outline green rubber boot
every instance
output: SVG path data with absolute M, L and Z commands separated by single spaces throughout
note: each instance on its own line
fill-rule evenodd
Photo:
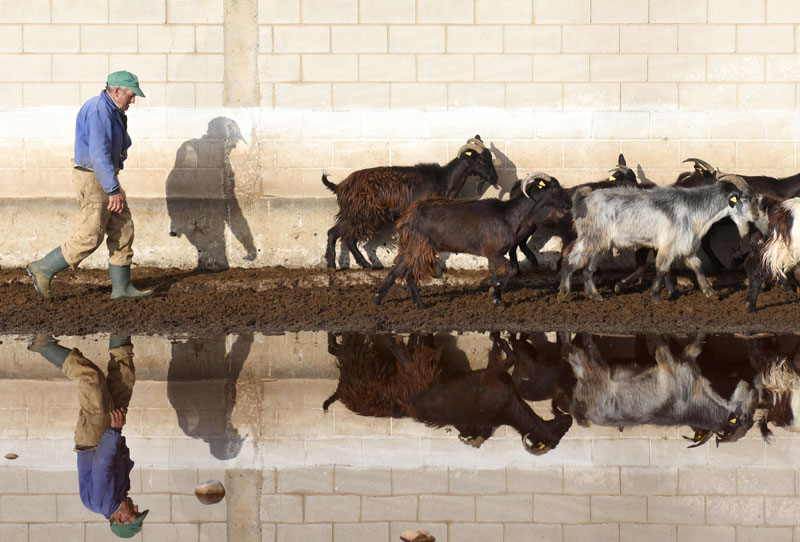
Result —
M 44 257 L 29 264 L 26 269 L 33 281 L 36 290 L 45 300 L 53 300 L 54 296 L 50 288 L 50 282 L 54 275 L 69 266 L 64 258 L 60 247 L 57 247 Z
M 43 333 L 35 335 L 34 339 L 30 342 L 27 349 L 40 354 L 51 363 L 60 369 L 62 368 L 64 362 L 68 356 L 71 350 L 61 346 L 58 343 L 51 335 Z
M 130 336 L 116 335 L 111 335 L 109 338 L 109 350 L 112 350 L 118 347 L 132 344 Z
M 132 285 L 130 277 L 130 266 L 117 266 L 109 263 L 109 273 L 112 285 L 111 299 L 143 297 L 148 297 L 153 295 L 153 290 L 146 290 L 142 291 L 138 290 Z

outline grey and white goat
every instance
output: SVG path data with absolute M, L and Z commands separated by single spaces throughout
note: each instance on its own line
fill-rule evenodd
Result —
M 600 190 L 589 193 L 580 190 L 573 197 L 573 215 L 577 238 L 561 270 L 558 301 L 563 302 L 569 296 L 571 275 L 578 269 L 584 268 L 584 289 L 589 298 L 597 300 L 602 299 L 594 283 L 593 274 L 600 256 L 609 250 L 648 247 L 656 250 L 656 276 L 651 288 L 651 297 L 658 302 L 663 281 L 669 295 L 673 297 L 675 286 L 668 273 L 674 261 L 681 260 L 695 273 L 699 286 L 705 295 L 712 296 L 715 292 L 704 275 L 697 252 L 700 247 L 702 238 L 713 224 L 727 216 L 731 217 L 743 237 L 748 231 L 748 223 L 754 220 L 758 212 L 752 190 L 741 177 L 729 174 L 713 185 L 694 188 L 657 187 L 646 190 L 630 188 Z

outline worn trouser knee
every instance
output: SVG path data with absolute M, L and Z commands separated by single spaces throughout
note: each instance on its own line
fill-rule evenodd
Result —
M 110 425 L 110 412 L 113 407 L 111 396 L 108 389 L 105 377 L 100 369 L 92 362 L 83 356 L 78 349 L 73 349 L 65 361 L 62 370 L 66 376 L 78 384 L 78 396 L 80 408 L 78 421 L 76 425 L 74 436 L 76 449 L 91 449 L 97 446 L 102 435 Z

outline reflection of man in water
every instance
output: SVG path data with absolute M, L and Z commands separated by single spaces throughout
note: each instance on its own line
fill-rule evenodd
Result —
M 235 121 L 224 117 L 216 117 L 209 122 L 207 132 L 201 138 L 185 141 L 176 153 L 175 165 L 166 182 L 167 207 L 171 220 L 170 235 L 174 237 L 186 236 L 198 252 L 197 270 L 220 271 L 229 267 L 226 251 L 225 232 L 226 224 L 247 252 L 245 259 L 251 261 L 256 257 L 256 250 L 251 232 L 236 198 L 235 189 L 235 174 L 230 162 L 230 155 L 239 141 L 245 142 Z M 198 193 L 208 193 L 213 199 L 198 199 Z
M 126 422 L 126 414 L 135 381 L 135 370 L 133 362 L 133 347 L 129 337 L 111 336 L 109 343 L 109 359 L 107 376 L 93 363 L 84 357 L 78 349 L 68 349 L 61 346 L 50 335 L 37 335 L 28 348 L 32 351 L 37 352 L 54 365 L 59 368 L 72 380 L 77 382 L 80 412 L 74 435 L 78 468 L 80 497 L 85 507 L 109 519 L 112 532 L 122 538 L 131 538 L 140 531 L 148 510 L 140 513 L 138 507 L 127 495 L 130 488 L 130 473 L 134 465 L 121 432 Z

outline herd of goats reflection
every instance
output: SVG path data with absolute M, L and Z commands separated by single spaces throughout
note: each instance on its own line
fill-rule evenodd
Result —
M 715 437 L 717 445 L 737 441 L 757 422 L 762 436 L 768 441 L 772 435 L 770 424 L 792 430 L 800 426 L 800 345 L 795 337 L 756 336 L 744 337 L 699 335 L 692 340 L 666 336 L 638 336 L 622 337 L 561 333 L 553 343 L 543 334 L 493 335 L 486 368 L 472 371 L 464 355 L 448 345 L 448 336 L 414 335 L 407 337 L 346 333 L 329 335 L 329 352 L 336 357 L 340 373 L 337 389 L 322 405 L 326 409 L 337 400 L 359 415 L 382 417 L 408 417 L 434 427 L 454 426 L 462 443 L 479 448 L 503 424 L 514 428 L 521 436 L 526 451 L 538 455 L 554 450 L 573 424 L 619 427 L 620 431 L 635 425 L 688 426 L 693 433 L 688 447 L 697 447 Z M 550 401 L 552 417 L 544 420 L 526 401 Z

